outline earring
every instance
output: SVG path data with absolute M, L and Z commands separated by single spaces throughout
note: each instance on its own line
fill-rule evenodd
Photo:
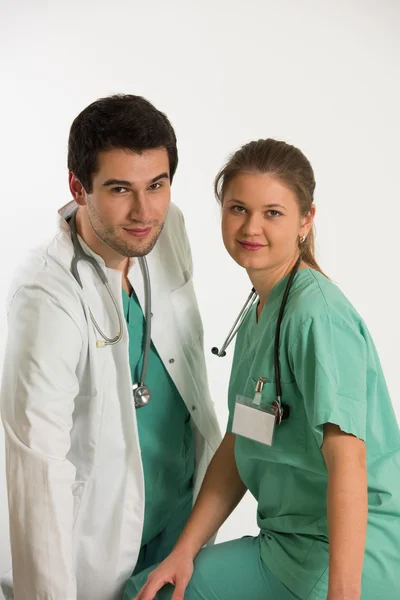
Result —
M 306 238 L 306 236 L 302 236 L 301 238 L 300 236 L 300 243 L 303 244 L 305 242 Z

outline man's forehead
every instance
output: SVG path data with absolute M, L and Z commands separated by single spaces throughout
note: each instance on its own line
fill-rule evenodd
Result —
M 108 151 L 100 152 L 98 158 L 97 171 L 94 177 L 104 180 L 110 179 L 123 180 L 132 182 L 149 181 L 167 173 L 169 177 L 169 163 L 168 154 L 165 148 L 158 148 L 160 149 L 149 150 L 139 153 L 123 149 L 113 149 Z

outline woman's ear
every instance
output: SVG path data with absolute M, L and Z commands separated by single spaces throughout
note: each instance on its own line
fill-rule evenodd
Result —
M 314 204 L 312 204 L 311 209 L 307 214 L 301 217 L 301 226 L 299 234 L 300 239 L 301 238 L 305 237 L 306 238 L 313 225 L 314 220 L 316 212 L 316 208 Z

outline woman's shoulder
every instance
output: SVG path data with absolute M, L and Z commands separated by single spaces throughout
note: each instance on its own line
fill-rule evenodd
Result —
M 323 319 L 328 318 L 333 321 L 349 327 L 359 329 L 362 322 L 362 318 L 338 285 L 321 273 L 313 269 L 308 268 L 298 272 L 298 280 L 289 299 L 288 305 L 291 321 L 295 321 L 296 330 L 308 321 Z

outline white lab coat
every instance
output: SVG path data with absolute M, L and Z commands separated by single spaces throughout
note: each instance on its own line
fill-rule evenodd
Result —
M 6 458 L 15 600 L 113 600 L 119 598 L 122 586 L 134 569 L 140 548 L 144 511 L 144 483 L 128 355 L 128 334 L 124 323 L 122 341 L 113 346 L 95 347 L 99 336 L 89 318 L 89 306 L 103 332 L 112 337 L 118 332 L 118 319 L 108 293 L 92 266 L 81 262 L 78 266 L 83 285 L 83 292 L 70 272 L 73 249 L 66 217 L 77 205 L 71 203 L 60 211 L 59 231 L 50 244 L 34 252 L 17 274 L 11 290 L 9 309 L 9 337 L 6 350 L 1 396 L 2 414 L 6 440 Z M 193 287 L 191 255 L 181 211 L 171 204 L 165 226 L 154 248 L 147 258 L 152 287 L 152 339 L 192 417 L 196 448 L 195 494 L 197 494 L 208 465 L 220 442 L 219 427 L 209 394 L 203 348 L 202 324 Z M 121 273 L 107 268 L 100 257 L 92 253 L 104 270 L 122 312 Z M 144 309 L 144 286 L 138 262 L 133 259 L 128 277 Z

